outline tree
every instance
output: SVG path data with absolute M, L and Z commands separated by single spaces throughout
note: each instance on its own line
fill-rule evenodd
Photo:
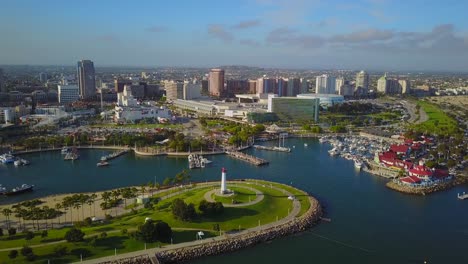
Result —
M 6 225 L 8 229 L 10 226 L 9 216 L 11 215 L 12 211 L 12 210 L 8 208 L 4 208 L 2 211 L 3 216 L 4 214 L 6 221 Z
M 36 256 L 34 254 L 32 248 L 31 248 L 27 246 L 23 246 L 23 247 L 20 252 L 22 256 L 26 257 L 27 260 L 30 261 L 34 260 Z
M 144 223 L 144 224 L 139 226 L 138 229 L 137 233 L 136 235 L 138 240 L 141 240 L 147 243 L 155 242 L 157 239 L 157 232 L 156 227 L 153 221 L 151 220 L 149 220 Z
M 73 227 L 68 231 L 66 233 L 64 238 L 69 242 L 76 242 L 83 241 L 84 235 L 86 234 L 79 229 Z
M 199 210 L 206 216 L 210 216 L 222 214 L 224 210 L 224 207 L 222 203 L 220 202 L 216 202 L 212 203 L 205 200 L 202 200 L 199 205 Z
M 172 180 L 171 178 L 167 177 L 166 177 L 163 182 L 163 184 L 162 182 L 163 186 L 169 186 L 171 184 Z
M 61 257 L 67 254 L 68 250 L 68 248 L 64 245 L 58 245 L 52 250 L 54 251 L 54 255 L 57 257 Z
M 8 229 L 8 233 L 10 237 L 11 236 L 15 235 L 17 230 L 15 230 L 17 229 L 12 227 Z
M 27 231 L 25 235 L 25 239 L 28 240 L 28 241 L 33 239 L 35 235 L 32 231 Z
M 47 230 L 43 230 L 41 234 L 41 237 L 44 238 L 48 236 L 48 231 Z
M 165 222 L 164 221 L 160 221 L 156 223 L 156 229 L 157 239 L 162 242 L 169 242 L 172 236 L 172 230 L 170 226 Z
M 16 250 L 11 250 L 8 255 L 9 258 L 11 259 L 15 259 L 18 255 L 18 251 Z
M 195 208 L 193 204 L 189 204 L 187 205 L 182 199 L 178 198 L 172 202 L 172 212 L 175 217 L 183 221 L 189 221 L 193 219 L 196 215 L 196 213 Z
M 0 228 L 0 236 L 3 236 L 4 235 L 3 230 L 4 229 Z

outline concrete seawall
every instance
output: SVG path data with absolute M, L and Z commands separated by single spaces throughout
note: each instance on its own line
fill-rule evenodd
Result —
M 392 181 L 389 182 L 385 185 L 389 188 L 403 193 L 414 195 L 424 195 L 435 192 L 449 189 L 457 185 L 461 184 L 468 183 L 468 178 L 466 177 L 456 177 L 455 179 L 448 182 L 442 183 L 435 185 L 424 187 L 414 187 L 398 184 Z
M 207 242 L 199 245 L 187 247 L 179 249 L 157 252 L 156 256 L 160 263 L 176 263 L 190 261 L 198 258 L 231 252 L 252 246 L 260 243 L 287 236 L 296 233 L 304 231 L 311 227 L 318 222 L 322 214 L 321 207 L 318 201 L 314 197 L 309 197 L 311 204 L 311 206 L 305 214 L 286 223 L 275 225 L 266 229 L 262 229 L 258 231 L 251 231 L 247 230 L 240 233 L 228 235 L 226 239 L 219 241 Z

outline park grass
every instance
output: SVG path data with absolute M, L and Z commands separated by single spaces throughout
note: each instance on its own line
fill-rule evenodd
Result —
M 305 193 L 295 188 L 280 184 L 258 181 L 259 185 L 248 181 L 244 183 L 237 183 L 231 188 L 243 193 L 256 195 L 256 193 L 241 187 L 243 185 L 256 189 L 264 193 L 264 199 L 256 204 L 244 207 L 226 207 L 222 215 L 211 217 L 206 217 L 201 215 L 189 222 L 181 221 L 174 218 L 171 209 L 171 204 L 174 199 L 181 198 L 187 203 L 193 203 L 197 209 L 198 205 L 204 198 L 204 194 L 208 191 L 218 187 L 213 185 L 194 189 L 187 189 L 183 192 L 172 197 L 158 202 L 152 210 L 144 208 L 115 218 L 105 223 L 95 223 L 90 227 L 80 228 L 86 235 L 85 240 L 105 232 L 109 234 L 102 244 L 92 248 L 85 243 L 70 243 L 62 241 L 65 234 L 70 228 L 52 229 L 48 230 L 48 237 L 40 238 L 41 231 L 35 232 L 35 236 L 31 241 L 26 241 L 22 233 L 12 237 L 5 236 L 0 238 L 0 248 L 13 248 L 25 245 L 32 246 L 37 245 L 33 252 L 40 257 L 34 263 L 47 263 L 45 259 L 51 259 L 53 250 L 58 244 L 48 245 L 39 245 L 48 242 L 57 242 L 61 245 L 65 245 L 76 253 L 75 256 L 67 256 L 53 263 L 67 263 L 80 260 L 78 251 L 96 258 L 113 254 L 115 247 L 121 253 L 142 249 L 143 242 L 132 239 L 122 234 L 122 230 L 133 231 L 140 225 L 145 222 L 146 217 L 167 222 L 173 228 L 174 236 L 174 243 L 186 242 L 195 240 L 195 230 L 203 230 L 208 237 L 215 235 L 210 232 L 217 223 L 222 231 L 229 231 L 254 227 L 270 223 L 287 216 L 292 207 L 292 203 L 282 191 L 270 188 L 270 184 L 293 193 L 301 201 L 301 215 L 310 208 L 310 203 Z M 0 252 L 0 260 L 8 260 L 7 252 Z M 157 196 L 166 195 L 174 191 L 168 190 L 158 194 Z M 17 263 L 24 258 L 20 256 L 12 263 Z
M 68 263 L 80 261 L 80 254 L 83 254 L 83 260 L 108 256 L 115 254 L 116 249 L 118 254 L 142 250 L 145 248 L 145 243 L 131 238 L 127 235 L 119 233 L 109 234 L 104 238 L 98 238 L 94 246 L 89 244 L 91 237 L 82 242 L 72 243 L 66 242 L 59 244 L 66 246 L 68 250 L 68 254 L 59 258 L 53 254 L 54 249 L 58 245 L 47 245 L 39 247 L 33 249 L 34 254 L 38 256 L 35 261 L 29 262 L 24 257 L 19 255 L 16 259 L 10 261 L 8 255 L 9 251 L 0 252 L 0 263 L 47 263 L 47 260 L 51 260 L 51 263 Z M 180 243 L 192 241 L 196 239 L 197 230 L 173 230 L 173 243 Z M 146 243 L 146 248 L 149 249 L 166 245 L 167 243 L 156 242 L 152 243 Z M 216 236 L 215 232 L 204 231 L 204 238 L 208 238 Z
M 230 190 L 234 191 L 234 195 L 230 195 L 229 197 L 225 197 L 217 195 L 214 192 L 211 196 L 211 198 L 218 202 L 220 202 L 224 204 L 232 204 L 232 201 L 236 201 L 238 203 L 246 203 L 252 201 L 256 199 L 256 194 L 254 191 L 239 187 L 229 187 Z
M 417 105 L 421 106 L 421 110 L 425 111 L 428 116 L 428 120 L 422 123 L 412 126 L 414 130 L 424 133 L 440 135 L 453 135 L 459 133 L 457 122 L 452 118 L 445 113 L 441 108 L 434 104 L 426 101 L 417 101 Z

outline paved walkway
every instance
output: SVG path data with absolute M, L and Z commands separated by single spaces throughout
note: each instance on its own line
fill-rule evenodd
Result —
M 233 185 L 229 185 L 232 187 L 238 187 L 247 189 L 255 192 L 256 194 L 256 199 L 252 201 L 245 203 L 231 204 L 227 204 L 223 203 L 224 208 L 225 207 L 243 207 L 252 205 L 257 203 L 263 200 L 264 196 L 262 192 L 256 189 L 245 186 Z M 219 191 L 221 189 L 215 189 L 205 193 L 204 198 L 209 202 L 217 202 L 212 198 L 212 194 Z
M 100 263 L 108 261 L 113 261 L 126 258 L 130 258 L 145 255 L 147 255 L 151 257 L 156 255 L 157 252 L 187 247 L 194 246 L 214 241 L 221 241 L 230 238 L 241 236 L 247 234 L 251 232 L 265 230 L 275 226 L 283 224 L 294 220 L 301 210 L 301 206 L 299 201 L 296 198 L 292 203 L 293 207 L 291 211 L 290 209 L 289 215 L 275 222 L 268 224 L 264 225 L 260 225 L 256 227 L 247 229 L 242 231 L 231 234 L 226 234 L 222 236 L 201 240 L 197 240 L 188 242 L 164 246 L 160 248 L 154 248 L 121 254 L 114 256 L 110 256 L 96 259 L 86 260 L 78 263 L 84 263 L 89 264 Z M 274 186 L 270 186 L 270 188 L 278 190 L 282 192 L 287 196 L 291 196 L 292 194 L 284 189 L 278 188 Z M 245 183 L 255 184 L 261 186 L 268 187 L 266 185 L 252 181 L 248 181 Z

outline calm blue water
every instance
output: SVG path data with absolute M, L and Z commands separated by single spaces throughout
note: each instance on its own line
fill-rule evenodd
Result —
M 306 233 L 282 239 L 227 255 L 204 258 L 195 263 L 311 263 L 425 263 L 468 263 L 468 205 L 468 201 L 460 201 L 456 199 L 457 192 L 468 191 L 468 186 L 459 186 L 451 190 L 426 196 L 411 196 L 391 191 L 385 187 L 386 180 L 363 172 L 356 172 L 351 161 L 339 158 L 332 158 L 327 155 L 328 145 L 320 145 L 316 140 L 302 139 L 290 139 L 286 143 L 289 147 L 296 146 L 291 153 L 279 153 L 251 149 L 247 152 L 270 160 L 270 166 L 258 167 L 224 156 L 212 156 L 213 167 L 191 171 L 192 179 L 196 181 L 214 180 L 220 178 L 220 167 L 228 168 L 228 178 L 258 178 L 290 184 L 307 191 L 319 199 L 324 206 L 328 217 L 332 218 L 332 223 L 323 223 Z M 96 164 L 101 156 L 109 152 L 96 150 L 82 150 L 80 160 L 72 162 L 63 160 L 59 152 L 23 155 L 33 163 L 28 167 L 0 166 L 0 183 L 9 188 L 23 183 L 36 184 L 35 192 L 11 198 L 2 197 L 0 203 L 12 202 L 57 193 L 95 191 L 131 185 L 138 185 L 156 180 L 160 182 L 167 176 L 172 176 L 187 167 L 187 159 L 160 157 L 142 158 L 129 154 L 113 160 L 110 167 L 97 169 Z M 308 147 L 304 147 L 303 143 L 308 143 Z

